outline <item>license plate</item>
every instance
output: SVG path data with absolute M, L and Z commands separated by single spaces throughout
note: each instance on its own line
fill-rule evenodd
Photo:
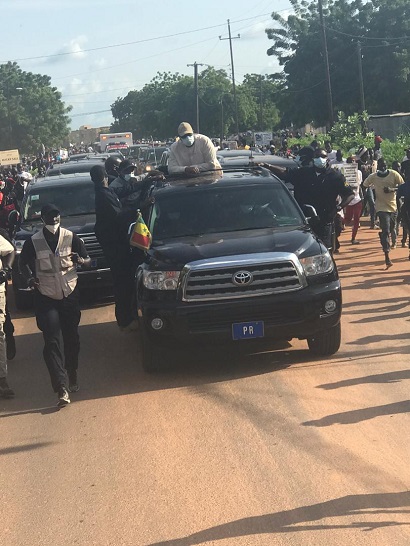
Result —
M 236 323 L 232 324 L 232 335 L 234 340 L 255 338 L 259 338 L 264 337 L 264 321 L 254 321 L 252 322 Z
M 91 262 L 91 267 L 93 268 L 97 268 L 97 259 L 92 259 Z

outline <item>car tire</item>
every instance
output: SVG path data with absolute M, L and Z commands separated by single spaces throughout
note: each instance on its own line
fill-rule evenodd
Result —
M 142 354 L 142 366 L 144 371 L 148 373 L 153 373 L 161 371 L 165 368 L 163 357 L 163 352 L 160 346 L 153 342 L 153 341 L 148 334 L 144 325 L 143 326 L 140 321 L 140 334 Z
M 34 303 L 33 300 L 33 293 L 31 292 L 23 292 L 17 289 L 18 290 L 14 290 L 14 297 L 15 305 L 18 310 L 27 310 L 32 308 Z
M 321 356 L 328 356 L 334 354 L 339 350 L 341 342 L 341 326 L 340 322 L 335 326 L 318 333 L 311 337 L 307 339 L 309 349 L 313 354 Z

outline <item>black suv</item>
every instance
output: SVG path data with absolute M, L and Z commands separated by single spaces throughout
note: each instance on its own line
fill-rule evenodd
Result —
M 258 169 L 211 173 L 183 179 L 171 178 L 151 188 L 150 203 L 144 211 L 153 240 L 144 262 L 137 271 L 137 305 L 142 342 L 144 370 L 151 371 L 162 367 L 162 348 L 191 341 L 209 343 L 218 340 L 242 342 L 257 338 L 270 338 L 275 340 L 306 339 L 311 352 L 320 355 L 331 355 L 340 347 L 341 288 L 334 260 L 320 240 L 314 235 L 304 214 L 285 185 L 263 167 Z
M 79 278 L 78 282 L 80 289 L 89 288 L 97 289 L 102 286 L 108 286 L 112 284 L 111 274 L 100 246 L 94 233 L 95 215 L 95 198 L 94 187 L 89 174 L 77 174 L 54 176 L 47 178 L 39 178 L 28 186 L 21 208 L 21 220 L 14 239 L 17 255 L 21 252 L 25 240 L 44 226 L 40 217 L 42 206 L 47 203 L 52 203 L 59 207 L 61 214 L 61 225 L 74 232 L 83 240 L 92 261 L 90 270 L 82 270 L 81 266 L 77 266 Z M 17 308 L 23 309 L 31 306 L 33 294 L 31 289 L 27 287 L 25 280 L 18 272 L 18 260 L 15 260 L 12 276 L 14 294 Z

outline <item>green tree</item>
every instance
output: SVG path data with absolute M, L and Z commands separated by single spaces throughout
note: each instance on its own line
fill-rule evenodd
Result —
M 51 79 L 45 75 L 35 74 L 21 70 L 17 64 L 9 62 L 0 66 L 0 128 L 0 149 L 11 149 L 18 148 L 21 152 L 28 153 L 37 152 L 42 143 L 47 147 L 55 147 L 60 146 L 67 141 L 69 130 L 69 120 L 68 113 L 72 107 L 66 107 L 61 99 L 61 95 L 56 88 L 51 86 Z
M 410 89 L 408 85 L 410 59 L 407 47 L 410 40 L 410 2 L 406 0 L 323 0 L 334 107 L 335 111 L 342 111 L 349 115 L 360 109 L 360 97 L 357 42 L 362 41 L 364 84 L 367 110 L 371 113 L 387 113 L 408 108 Z M 291 121 L 298 125 L 313 121 L 318 125 L 323 125 L 327 120 L 327 104 L 321 32 L 317 1 L 291 0 L 294 13 L 285 19 L 275 12 L 271 15 L 277 26 L 266 30 L 269 39 L 274 43 L 268 50 L 268 55 L 275 55 L 284 69 L 280 75 L 281 95 L 279 106 L 287 123 Z
M 177 127 L 181 121 L 189 121 L 195 129 L 196 121 L 196 100 L 193 77 L 167 73 L 158 73 L 156 77 L 139 91 L 130 91 L 125 97 L 117 99 L 111 108 L 115 121 L 110 128 L 114 131 L 130 130 L 138 138 L 150 136 L 157 138 L 175 137 Z M 235 115 L 231 81 L 225 71 L 209 67 L 200 72 L 198 82 L 200 132 L 213 137 L 233 133 L 235 129 Z M 237 86 L 237 95 L 239 126 L 240 132 L 252 129 L 263 130 L 264 128 L 271 129 L 279 121 L 279 114 L 275 104 L 278 86 L 270 77 L 263 77 L 261 83 L 259 75 L 247 75 L 243 83 Z M 260 97 L 262 83 L 262 129 L 260 125 Z

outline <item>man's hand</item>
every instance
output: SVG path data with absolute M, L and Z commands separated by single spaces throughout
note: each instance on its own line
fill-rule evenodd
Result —
M 74 264 L 83 265 L 85 260 L 81 256 L 80 257 L 78 253 L 74 252 L 70 255 L 70 256 Z
M 198 167 L 196 166 L 189 166 L 185 168 L 185 173 L 188 174 L 198 174 L 200 171 Z
M 163 179 L 165 178 L 164 173 L 158 170 L 153 170 L 148 172 L 146 177 L 147 179 L 152 178 L 159 179 Z
M 29 279 L 28 279 L 27 283 L 29 287 L 35 289 L 39 289 L 40 283 L 39 284 L 39 279 L 32 277 Z

